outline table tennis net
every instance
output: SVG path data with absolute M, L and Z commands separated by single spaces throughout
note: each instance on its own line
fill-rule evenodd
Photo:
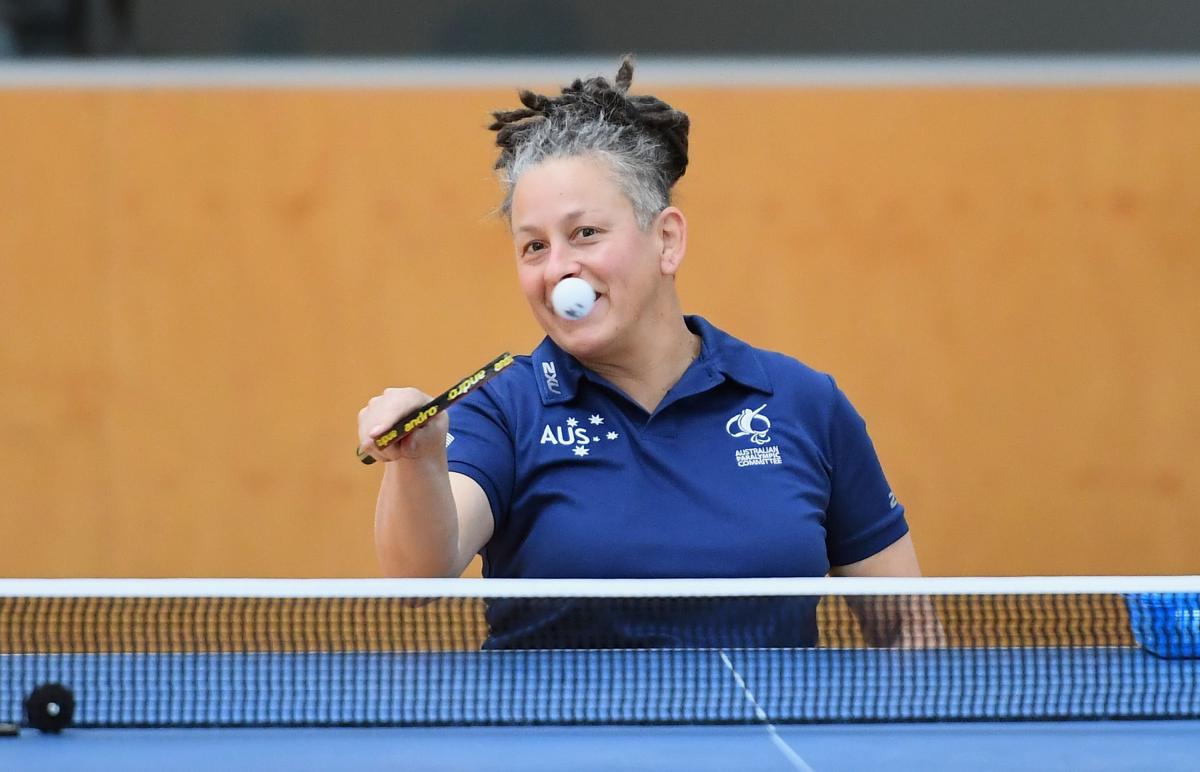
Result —
M 76 695 L 75 726 L 308 726 L 600 724 L 1022 720 L 1200 717 L 1200 587 L 1179 579 L 1032 583 L 931 580 L 755 580 L 544 582 L 451 581 L 237 582 L 178 581 L 0 582 L 0 722 L 20 722 L 24 697 L 40 684 L 61 683 Z

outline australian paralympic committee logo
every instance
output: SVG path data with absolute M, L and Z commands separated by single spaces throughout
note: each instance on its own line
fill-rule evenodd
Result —
M 739 467 L 766 465 L 782 465 L 782 460 L 779 447 L 775 445 L 764 447 L 770 440 L 771 421 L 762 412 L 766 407 L 766 403 L 755 409 L 744 409 L 727 421 L 725 428 L 727 433 L 734 438 L 747 437 L 756 447 L 735 450 L 735 461 Z
M 745 409 L 730 419 L 726 424 L 726 430 L 732 437 L 737 438 L 749 435 L 750 441 L 758 445 L 763 445 L 770 441 L 769 433 L 771 426 L 770 420 L 760 412 L 767 406 L 764 404 L 755 410 Z

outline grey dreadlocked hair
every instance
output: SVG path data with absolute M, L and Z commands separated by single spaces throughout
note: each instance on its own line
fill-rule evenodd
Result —
M 495 166 L 506 196 L 499 211 L 510 220 L 513 189 L 523 173 L 547 159 L 594 155 L 608 162 L 620 187 L 630 200 L 640 226 L 645 229 L 658 213 L 670 205 L 670 190 L 687 169 L 689 116 L 651 95 L 628 95 L 635 63 L 631 55 L 624 56 L 612 86 L 604 77 L 576 80 L 556 97 L 548 97 L 524 90 L 519 93 L 523 108 L 492 113 L 495 121 L 488 129 L 497 132 L 496 144 L 502 149 Z

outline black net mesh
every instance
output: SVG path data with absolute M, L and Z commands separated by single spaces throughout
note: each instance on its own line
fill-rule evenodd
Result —
M 62 683 L 76 695 L 76 726 L 215 726 L 704 723 L 773 722 L 1200 718 L 1200 594 L 1052 594 L 603 598 L 102 598 L 0 597 L 0 721 L 20 721 L 23 699 L 38 683 Z

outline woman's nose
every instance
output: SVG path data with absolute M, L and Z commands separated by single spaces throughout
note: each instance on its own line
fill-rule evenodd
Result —
M 577 276 L 581 270 L 581 265 L 573 249 L 568 245 L 551 245 L 550 254 L 547 264 L 547 278 L 551 285 L 556 284 L 563 279 L 572 276 Z

